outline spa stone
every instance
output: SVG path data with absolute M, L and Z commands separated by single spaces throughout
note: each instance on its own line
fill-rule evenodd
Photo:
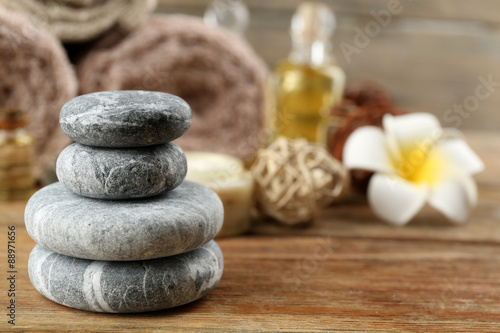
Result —
M 212 241 L 197 249 L 180 255 L 155 260 L 124 262 L 96 261 L 68 257 L 48 250 L 38 245 L 31 252 L 28 264 L 29 277 L 36 290 L 49 299 L 63 305 L 82 310 L 112 313 L 127 313 L 151 311 L 165 309 L 185 304 L 201 298 L 212 290 L 218 283 L 223 273 L 223 258 L 219 246 Z
M 174 255 L 195 249 L 213 239 L 221 228 L 223 220 L 223 206 L 218 196 L 210 189 L 200 184 L 185 181 L 177 188 L 154 197 L 132 200 L 104 200 L 82 197 L 68 190 L 60 183 L 55 183 L 41 189 L 30 198 L 25 209 L 25 223 L 28 233 L 35 242 L 50 250 L 69 256 L 94 260 L 122 261 L 154 259 Z
M 183 135 L 190 127 L 192 114 L 189 106 L 182 98 L 162 92 L 140 91 L 112 91 L 110 92 L 98 92 L 79 96 L 71 100 L 64 105 L 60 113 L 60 124 L 64 133 L 74 141 L 86 145 L 102 147 L 137 147 L 154 145 L 169 142 Z
M 88 197 L 106 199 L 125 199 L 149 197 L 157 195 L 165 191 L 174 189 L 184 180 L 187 170 L 186 158 L 181 148 L 172 143 L 148 147 L 134 148 L 103 148 L 86 146 L 76 143 L 65 148 L 58 157 L 56 168 L 57 176 L 60 182 L 74 193 Z

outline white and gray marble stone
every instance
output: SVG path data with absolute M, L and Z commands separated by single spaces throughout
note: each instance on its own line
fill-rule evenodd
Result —
M 96 260 L 144 260 L 165 257 L 193 250 L 214 238 L 222 226 L 223 218 L 223 206 L 217 194 L 205 186 L 189 181 L 185 181 L 177 188 L 154 197 L 132 200 L 104 200 L 88 198 L 74 194 L 59 183 L 52 184 L 41 189 L 30 198 L 25 209 L 25 223 L 28 233 L 35 242 L 50 250 L 73 257 Z
M 64 105 L 60 113 L 60 124 L 64 133 L 74 141 L 86 145 L 104 147 L 136 147 L 154 145 L 172 141 L 184 134 L 190 128 L 192 115 L 190 107 L 182 98 L 162 92 L 142 91 L 110 91 L 108 92 L 98 92 L 79 96 L 71 100 Z
M 39 245 L 35 246 L 30 255 L 28 265 L 29 278 L 36 290 L 49 299 L 60 304 L 77 309 L 96 312 L 123 313 L 144 312 L 165 309 L 185 304 L 201 298 L 215 288 L 221 278 L 223 271 L 223 257 L 220 249 L 215 242 L 211 241 L 198 249 L 185 253 L 170 257 L 144 261 L 115 262 L 111 261 L 96 261 L 74 258 L 62 255 L 46 249 Z
M 150 197 L 175 188 L 184 180 L 187 170 L 187 163 L 185 155 L 181 148 L 172 143 L 138 148 L 104 148 L 87 146 L 76 143 L 65 148 L 58 157 L 56 168 L 57 177 L 64 186 L 77 194 L 88 197 L 106 199 L 128 199 Z

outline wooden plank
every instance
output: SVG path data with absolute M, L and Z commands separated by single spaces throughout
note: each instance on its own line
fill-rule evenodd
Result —
M 487 0 L 472 2 L 463 0 L 455 1 L 402 1 L 405 10 L 391 18 L 390 24 L 369 40 L 368 46 L 360 48 L 359 54 L 353 54 L 348 60 L 342 52 L 341 43 L 355 44 L 356 28 L 364 29 L 374 19 L 370 12 L 384 9 L 387 4 L 385 0 L 341 0 L 328 2 L 338 11 L 338 30 L 334 37 L 334 52 L 340 65 L 345 69 L 349 82 L 364 79 L 380 82 L 391 92 L 399 106 L 410 111 L 428 111 L 442 117 L 445 112 L 455 104 L 460 104 L 475 91 L 479 76 L 493 75 L 496 81 L 500 81 L 500 70 L 497 64 L 500 51 L 500 30 L 497 25 L 498 19 L 495 13 L 499 2 Z M 252 19 L 247 35 L 249 43 L 271 68 L 280 60 L 287 56 L 291 47 L 289 32 L 289 23 L 294 7 L 300 2 L 295 0 L 277 1 L 256 1 L 247 1 L 251 11 Z M 453 116 L 450 122 L 462 128 L 500 130 L 500 113 L 496 111 L 500 101 L 500 93 L 497 91 L 486 100 L 481 102 L 477 111 L 470 118 L 459 120 Z M 182 2 L 174 0 L 163 0 L 159 9 L 171 12 L 184 12 L 201 16 L 209 1 L 193 0 Z
M 445 112 L 456 104 L 462 104 L 467 97 L 475 95 L 476 87 L 481 83 L 477 78 L 491 76 L 497 85 L 488 98 L 480 102 L 476 110 L 467 118 L 460 121 L 460 127 L 472 129 L 500 129 L 500 114 L 496 111 L 500 101 L 500 90 L 498 86 L 500 79 L 500 69 L 497 65 L 497 57 L 481 50 L 495 49 L 500 53 L 500 36 L 478 38 L 474 37 L 449 36 L 387 33 L 374 38 L 369 45 L 358 54 L 352 56 L 352 62 L 348 64 L 337 46 L 335 51 L 339 62 L 345 70 L 348 78 L 351 82 L 361 79 L 367 79 L 379 82 L 389 90 L 399 106 L 410 111 L 425 111 L 434 113 L 442 119 Z M 340 41 L 351 41 L 354 37 L 339 34 Z
M 355 27 L 363 29 L 372 19 L 367 8 L 379 8 L 384 2 L 370 1 L 370 5 L 362 1 L 340 2 L 335 3 L 347 11 L 352 11 L 356 8 L 365 8 L 366 12 L 354 15 L 347 13 L 339 13 L 339 28 L 334 38 L 334 52 L 341 66 L 345 69 L 349 82 L 364 79 L 372 80 L 380 83 L 389 90 L 400 107 L 409 111 L 429 111 L 441 117 L 455 104 L 462 104 L 465 98 L 473 94 L 478 83 L 478 77 L 492 75 L 496 81 L 500 81 L 500 70 L 497 64 L 500 51 L 500 29 L 490 29 L 484 22 L 460 21 L 434 21 L 427 19 L 409 19 L 404 15 L 398 15 L 376 36 L 370 39 L 368 46 L 361 48 L 359 54 L 353 54 L 348 61 L 341 50 L 341 43 L 348 43 L 354 46 Z M 249 2 L 253 15 L 247 38 L 250 44 L 271 68 L 280 60 L 286 57 L 291 47 L 288 29 L 293 1 L 261 2 Z M 500 129 L 500 115 L 497 111 L 497 107 L 500 103 L 500 94 L 497 90 L 486 100 L 481 102 L 477 111 L 470 118 L 458 120 L 454 115 L 450 125 L 468 129 L 483 129 L 496 130 Z M 206 2 L 202 1 L 190 1 L 182 3 L 175 1 L 167 1 L 162 4 L 172 6 L 174 12 L 185 12 L 201 16 Z M 421 6 L 421 2 L 414 1 L 410 4 L 417 9 L 428 8 L 428 12 L 446 13 L 444 8 L 453 7 L 452 11 L 460 11 L 451 5 L 444 5 L 440 2 L 427 2 Z M 456 7 L 468 8 L 466 3 L 460 2 Z M 486 1 L 481 10 L 494 4 Z M 162 10 L 168 7 L 162 6 Z
M 16 254 L 16 329 L 23 331 L 51 332 L 58 331 L 87 332 L 150 332 L 171 331 L 204 332 L 208 331 L 227 332 L 283 331 L 318 332 L 402 331 L 457 332 L 492 332 L 500 330 L 500 272 L 497 268 L 500 263 L 500 148 L 497 144 L 500 134 L 491 132 L 468 132 L 467 139 L 486 164 L 486 171 L 477 176 L 480 192 L 479 204 L 470 221 L 462 226 L 449 225 L 433 211 L 424 211 L 417 220 L 402 228 L 392 227 L 377 221 L 363 200 L 355 200 L 327 209 L 312 228 L 286 228 L 260 223 L 254 229 L 254 234 L 218 240 L 225 256 L 225 271 L 220 285 L 204 299 L 172 310 L 130 315 L 113 315 L 84 312 L 58 305 L 41 296 L 30 284 L 27 269 L 28 255 L 34 244 L 23 227 L 22 214 L 24 202 L 0 203 L 0 249 L 1 272 L 7 272 L 7 225 L 17 225 Z M 6 289 L 1 289 L 0 304 L 6 306 L 8 299 Z M 6 331 L 9 327 L 5 318 L 0 323 L 0 331 Z
M 481 188 L 479 192 L 480 199 L 468 222 L 463 225 L 456 225 L 449 222 L 438 212 L 428 207 L 424 208 L 413 221 L 403 228 L 394 228 L 377 219 L 370 210 L 365 200 L 361 198 L 333 206 L 325 210 L 311 227 L 305 229 L 293 228 L 284 228 L 275 224 L 263 221 L 259 221 L 254 227 L 253 232 L 257 234 L 299 236 L 303 235 L 312 236 L 331 236 L 347 238 L 368 238 L 384 240 L 391 239 L 426 240 L 468 242 L 500 244 L 500 198 L 497 186 L 495 189 Z
M 449 20 L 479 21 L 499 25 L 500 20 L 497 14 L 498 8 L 498 1 L 494 0 L 481 0 L 477 1 L 463 0 L 442 0 L 438 1 L 428 0 L 400 0 L 399 2 L 404 10 L 398 15 L 408 17 L 442 19 Z M 340 15 L 362 15 L 369 16 L 371 10 L 380 11 L 378 10 L 386 9 L 390 0 L 323 0 L 327 4 Z M 278 1 L 260 0 L 249 0 L 244 1 L 251 10 L 283 11 L 292 12 L 303 0 L 282 0 Z M 205 8 L 212 0 L 159 0 L 159 9 L 194 9 Z
M 417 329 L 436 332 L 441 331 L 467 332 L 495 331 L 500 329 L 500 324 L 497 320 L 499 313 L 500 272 L 496 268 L 500 263 L 500 249 L 499 245 L 411 240 L 348 239 L 321 237 L 274 237 L 252 236 L 223 240 L 219 242 L 225 255 L 225 273 L 220 285 L 210 294 L 200 301 L 168 311 L 141 314 L 123 315 L 96 314 L 70 309 L 51 302 L 36 292 L 30 284 L 26 270 L 27 255 L 33 244 L 23 228 L 18 228 L 17 311 L 16 328 L 25 331 L 111 332 L 120 331 L 136 332 L 169 330 L 189 332 L 215 330 L 219 332 L 239 330 L 244 332 L 267 331 L 302 331 L 315 332 L 331 330 L 352 331 L 366 330 L 383 332 L 393 329 Z M 8 327 L 5 318 L 0 324 L 2 331 Z M 1 252 L 0 261 L 5 262 L 5 251 Z M 1 297 L 3 305 L 7 299 L 4 291 Z

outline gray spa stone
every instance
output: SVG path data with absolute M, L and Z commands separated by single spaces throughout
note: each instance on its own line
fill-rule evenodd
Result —
M 148 147 L 134 148 L 103 148 L 86 146 L 76 143 L 65 148 L 58 157 L 56 168 L 57 177 L 64 186 L 77 194 L 88 197 L 106 199 L 120 199 L 143 198 L 157 195 L 165 191 L 174 189 L 184 180 L 187 170 L 187 163 L 185 155 L 181 148 L 174 144 L 170 143 Z
M 83 197 L 72 193 L 59 183 L 52 184 L 41 189 L 30 198 L 25 209 L 25 222 L 28 233 L 35 242 L 50 250 L 73 257 L 96 260 L 119 260 L 123 261 L 134 260 L 144 260 L 165 257 L 193 250 L 214 238 L 222 226 L 223 216 L 223 206 L 217 194 L 205 186 L 189 181 L 185 181 L 177 188 L 154 197 L 134 200 L 102 200 Z
M 49 299 L 63 305 L 78 309 L 97 312 L 118 313 L 144 312 L 165 309 L 185 304 L 201 298 L 215 288 L 221 278 L 223 271 L 223 257 L 220 249 L 215 242 L 211 241 L 198 249 L 171 257 L 145 261 L 118 262 L 108 261 L 96 261 L 73 258 L 56 253 L 37 245 L 32 251 L 29 258 L 28 269 L 30 279 L 36 290 Z
M 181 98 L 167 93 L 146 91 L 112 91 L 110 92 L 98 92 L 79 96 L 71 100 L 64 105 L 60 113 L 60 124 L 64 133 L 74 141 L 86 145 L 104 147 L 136 147 L 154 145 L 169 142 L 183 135 L 190 127 L 192 114 L 189 105 Z

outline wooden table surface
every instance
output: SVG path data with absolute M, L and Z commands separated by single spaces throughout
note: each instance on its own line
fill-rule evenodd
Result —
M 295 229 L 263 224 L 256 225 L 252 234 L 219 240 L 225 259 L 224 275 L 218 287 L 204 299 L 172 310 L 140 314 L 115 315 L 90 313 L 61 306 L 43 297 L 31 286 L 27 272 L 28 255 L 34 244 L 23 226 L 24 202 L 1 203 L 0 208 L 0 246 L 1 278 L 0 305 L 1 309 L 0 332 L 12 328 L 22 331 L 140 332 L 151 331 L 288 331 L 330 331 L 400 331 L 493 332 L 500 330 L 500 133 L 467 133 L 468 141 L 484 160 L 487 170 L 477 176 L 480 198 L 478 206 L 467 224 L 460 226 L 449 224 L 435 211 L 426 208 L 411 224 L 401 228 L 386 225 L 376 219 L 362 200 L 355 200 L 326 209 L 316 224 L 309 228 Z M 7 228 L 16 225 L 16 327 L 7 323 L 8 290 L 7 255 Z

